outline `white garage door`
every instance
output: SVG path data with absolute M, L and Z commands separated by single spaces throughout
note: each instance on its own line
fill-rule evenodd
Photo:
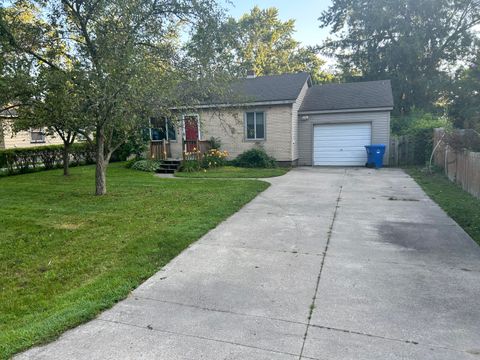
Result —
M 333 166 L 364 166 L 367 160 L 366 151 L 364 145 L 371 145 L 371 123 L 354 123 L 352 124 L 338 124 L 318 125 L 314 126 L 313 155 L 314 165 Z

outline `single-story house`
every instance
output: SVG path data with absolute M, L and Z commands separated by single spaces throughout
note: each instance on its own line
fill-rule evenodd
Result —
M 232 158 L 253 147 L 260 146 L 281 164 L 288 165 L 365 166 L 366 158 L 365 145 L 382 143 L 387 145 L 384 162 L 388 164 L 388 147 L 390 135 L 390 112 L 394 108 L 390 80 L 335 84 L 312 85 L 309 73 L 297 73 L 258 77 L 250 76 L 237 82 L 234 87 L 244 100 L 239 103 L 206 103 L 195 107 L 196 111 L 180 112 L 180 121 L 174 122 L 165 119 L 153 121 L 151 130 L 151 149 L 162 143 L 162 153 L 168 153 L 168 157 L 180 159 L 184 151 L 191 151 L 193 144 L 200 144 L 214 137 L 221 140 L 223 150 L 227 150 Z
M 13 132 L 12 129 L 12 123 L 17 117 L 16 109 L 11 109 L 0 112 L 0 150 L 3 149 L 22 148 L 35 147 L 49 145 L 62 145 L 63 143 L 60 137 L 46 135 L 44 129 L 40 128 L 32 128 L 27 131 Z

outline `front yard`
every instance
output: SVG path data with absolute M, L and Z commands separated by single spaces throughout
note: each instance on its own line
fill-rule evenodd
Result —
M 268 187 L 267 183 L 259 181 L 236 181 L 200 180 L 184 181 L 156 178 L 152 174 L 126 169 L 119 164 L 114 164 L 109 167 L 108 178 L 109 194 L 103 197 L 94 197 L 94 168 L 90 166 L 73 168 L 71 177 L 64 178 L 58 170 L 0 178 L 0 291 L 0 358 L 6 358 L 19 351 L 33 345 L 53 338 L 65 330 L 89 319 L 121 299 L 185 248 Z
M 430 197 L 451 217 L 480 245 L 480 201 L 450 181 L 441 173 L 437 173 L 429 174 L 420 168 L 408 168 L 407 171 L 417 182 Z
M 246 168 L 230 166 L 225 166 L 223 167 L 209 169 L 205 171 L 189 172 L 177 172 L 175 176 L 179 177 L 194 178 L 264 178 L 281 176 L 287 173 L 290 170 L 287 168 Z

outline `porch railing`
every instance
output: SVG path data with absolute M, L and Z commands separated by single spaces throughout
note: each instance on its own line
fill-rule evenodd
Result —
M 170 142 L 166 140 L 161 140 L 159 141 L 151 141 L 150 146 L 150 157 L 151 159 L 160 160 L 165 160 L 171 157 L 171 155 Z
M 200 160 L 206 152 L 208 152 L 211 148 L 210 141 L 206 140 L 183 140 L 183 160 L 190 160 L 195 159 Z

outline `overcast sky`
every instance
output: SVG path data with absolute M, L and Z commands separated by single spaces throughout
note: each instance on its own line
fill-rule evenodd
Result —
M 328 29 L 320 29 L 318 18 L 324 9 L 325 11 L 331 3 L 331 0 L 260 0 L 235 0 L 233 4 L 228 6 L 230 13 L 233 17 L 238 18 L 242 15 L 250 10 L 256 5 L 263 9 L 270 7 L 276 7 L 279 11 L 279 15 L 282 20 L 294 19 L 295 23 L 296 33 L 294 37 L 304 45 L 316 45 L 321 43 L 328 35 Z

